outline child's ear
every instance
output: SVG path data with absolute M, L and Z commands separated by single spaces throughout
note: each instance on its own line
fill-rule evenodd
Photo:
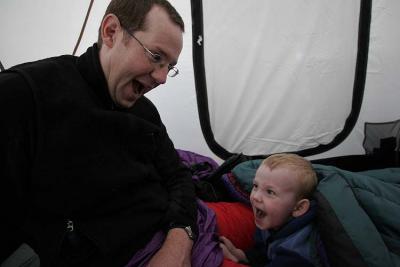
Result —
M 294 217 L 298 217 L 306 213 L 308 210 L 310 206 L 310 201 L 307 199 L 301 199 L 301 200 L 297 202 L 295 206 L 293 211 L 292 212 L 292 216 Z

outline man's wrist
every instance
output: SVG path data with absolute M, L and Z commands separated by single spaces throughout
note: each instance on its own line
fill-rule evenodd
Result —
M 177 223 L 170 223 L 168 227 L 168 230 L 175 229 L 180 229 L 184 230 L 189 238 L 190 239 L 193 241 L 196 239 L 196 235 L 193 230 L 191 226 L 190 225 L 186 225 Z

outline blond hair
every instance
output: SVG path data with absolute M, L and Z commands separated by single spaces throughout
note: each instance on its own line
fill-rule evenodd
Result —
M 263 160 L 262 164 L 267 166 L 271 170 L 278 168 L 285 168 L 290 170 L 297 174 L 297 177 L 301 185 L 298 192 L 298 198 L 311 198 L 312 194 L 317 186 L 318 181 L 317 176 L 310 162 L 304 158 L 298 155 L 289 153 L 280 153 L 278 154 L 274 154 L 270 156 Z

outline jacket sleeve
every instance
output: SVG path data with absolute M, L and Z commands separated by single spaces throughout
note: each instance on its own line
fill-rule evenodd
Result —
M 263 267 L 266 265 L 267 261 L 267 259 L 265 249 L 260 246 L 255 246 L 255 247 L 246 251 L 245 252 L 246 257 L 250 266 L 255 267 Z
M 314 267 L 314 265 L 309 261 L 300 255 L 295 252 L 281 248 L 276 251 L 276 256 L 265 266 L 268 267 L 282 267 L 287 266 L 306 267 Z
M 156 162 L 158 171 L 165 179 L 165 185 L 167 188 L 169 196 L 169 201 L 168 210 L 165 219 L 165 227 L 167 228 L 170 223 L 173 223 L 185 225 L 190 225 L 195 233 L 197 233 L 197 205 L 195 195 L 195 190 L 190 171 L 183 165 L 168 135 L 164 126 L 162 128 Z
M 30 202 L 28 194 L 32 149 L 32 144 L 34 104 L 32 94 L 30 89 L 22 78 L 17 73 L 6 73 L 2 72 L 0 75 L 0 184 L 0 208 L 1 212 L 0 229 L 0 262 L 4 261 L 22 242 L 26 242 L 22 236 L 20 228 L 26 214 Z
M 138 116 L 147 121 L 151 122 L 159 127 L 159 131 L 155 137 L 156 145 L 156 150 L 152 162 L 158 173 L 162 178 L 163 184 L 167 189 L 169 202 L 167 211 L 164 218 L 163 225 L 164 229 L 167 230 L 170 223 L 185 225 L 190 225 L 193 231 L 197 234 L 197 204 L 195 194 L 195 190 L 190 171 L 182 164 L 178 154 L 174 147 L 173 143 L 169 137 L 166 129 L 154 104 L 147 97 L 143 96 L 135 103 L 131 111 L 134 115 Z
M 257 267 L 264 267 L 267 263 L 267 259 L 266 244 L 261 230 L 257 228 L 255 233 L 254 235 L 254 239 L 255 243 L 253 247 L 248 250 L 245 251 L 245 254 L 250 266 Z

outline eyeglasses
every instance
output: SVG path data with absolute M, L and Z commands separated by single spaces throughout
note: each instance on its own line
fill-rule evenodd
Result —
M 158 64 L 162 69 L 165 65 L 165 63 L 163 63 L 163 58 L 160 54 L 152 52 L 146 47 L 142 44 L 142 42 L 135 37 L 135 36 L 125 29 L 126 32 L 142 46 L 145 51 L 145 53 L 153 64 Z M 179 73 L 179 69 L 174 66 L 170 64 L 168 64 L 168 76 L 170 77 L 174 77 L 178 75 Z

